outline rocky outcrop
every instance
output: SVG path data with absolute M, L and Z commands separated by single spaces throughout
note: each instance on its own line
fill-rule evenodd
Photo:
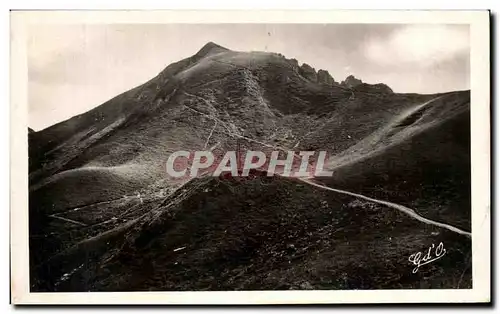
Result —
M 226 48 L 212 42 L 209 42 L 203 46 L 195 55 L 195 56 L 200 57 L 204 57 L 222 52 L 226 52 L 230 50 Z
M 364 83 L 359 79 L 358 79 L 352 75 L 350 75 L 343 81 L 342 81 L 341 85 L 346 87 L 351 88 L 352 88 Z
M 313 82 L 317 82 L 318 79 L 317 74 L 314 68 L 305 63 L 303 63 L 301 67 L 299 69 L 299 74 L 303 76 L 305 78 Z
M 368 84 L 363 82 L 359 79 L 353 76 L 354 75 L 350 75 L 341 83 L 341 87 L 342 86 L 358 91 L 373 93 L 385 93 L 390 94 L 394 93 L 392 89 L 388 86 L 387 85 L 382 83 L 374 84 Z
M 329 73 L 328 71 L 321 69 L 317 71 L 306 63 L 302 64 L 302 66 L 298 67 L 298 63 L 296 59 L 291 59 L 290 62 L 297 67 L 297 71 L 300 75 L 309 80 L 313 82 L 328 85 L 336 85 L 338 84 L 334 79 Z
M 334 79 L 329 73 L 328 71 L 320 69 L 317 74 L 317 79 L 318 83 L 324 83 L 322 84 L 332 85 L 336 84 L 335 80 Z
M 298 72 L 299 70 L 299 65 L 297 60 L 293 58 L 291 59 L 287 59 L 288 63 L 291 65 L 293 70 Z

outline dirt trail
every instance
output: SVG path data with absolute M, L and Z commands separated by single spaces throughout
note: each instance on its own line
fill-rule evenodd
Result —
M 433 225 L 450 230 L 459 234 L 465 235 L 470 238 L 471 237 L 471 233 L 460 229 L 445 223 L 443 223 L 428 219 L 420 215 L 412 209 L 398 204 L 387 201 L 381 200 L 376 199 L 359 194 L 351 192 L 338 189 L 332 188 L 315 183 L 308 180 L 299 178 L 300 181 L 313 186 L 338 193 L 352 196 L 366 200 L 375 203 L 387 206 L 401 211 L 415 219 L 416 219 L 424 223 Z

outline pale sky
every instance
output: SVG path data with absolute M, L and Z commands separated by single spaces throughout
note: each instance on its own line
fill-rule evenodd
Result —
M 468 25 L 382 24 L 170 24 L 107 25 L 35 25 L 30 28 L 28 40 L 29 94 L 29 126 L 35 130 L 39 130 L 89 110 L 117 95 L 149 80 L 171 63 L 193 55 L 205 44 L 211 41 L 232 50 L 278 52 L 301 63 L 307 63 L 317 70 L 327 69 L 336 81 L 341 81 L 347 76 L 352 74 L 368 83 L 386 83 L 396 92 L 432 93 L 470 89 L 470 49 Z

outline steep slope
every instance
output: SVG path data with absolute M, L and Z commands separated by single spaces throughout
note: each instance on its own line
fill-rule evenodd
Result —
M 165 176 L 165 161 L 176 150 L 209 150 L 221 154 L 228 150 L 326 150 L 331 158 L 328 167 L 335 172 L 332 178 L 310 178 L 313 182 L 402 204 L 429 218 L 470 230 L 469 92 L 455 92 L 437 95 L 395 94 L 384 84 L 371 85 L 347 79 L 355 84 L 339 84 L 326 72 L 274 53 L 232 51 L 209 42 L 195 55 L 170 65 L 150 81 L 116 97 L 90 111 L 38 132 L 29 132 L 30 182 L 30 253 L 32 289 L 38 291 L 126 290 L 249 289 L 343 289 L 471 287 L 469 238 L 416 220 L 394 209 L 354 197 L 320 189 L 305 182 L 279 177 L 234 181 L 214 178 L 174 179 Z M 413 275 L 407 256 L 443 241 L 450 255 Z

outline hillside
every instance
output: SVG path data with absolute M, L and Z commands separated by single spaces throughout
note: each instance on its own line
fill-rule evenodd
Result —
M 165 161 L 176 150 L 212 150 L 215 154 L 238 148 L 245 150 L 326 150 L 330 156 L 329 168 L 335 172 L 332 178 L 309 178 L 310 182 L 404 205 L 427 218 L 470 231 L 470 183 L 469 92 L 453 92 L 436 95 L 398 94 L 382 83 L 371 85 L 353 77 L 338 83 L 326 70 L 318 70 L 277 53 L 232 51 L 211 42 L 193 56 L 170 65 L 151 80 L 114 98 L 90 111 L 40 131 L 29 133 L 30 199 L 30 252 L 32 289 L 36 291 L 64 291 L 295 289 L 462 288 L 471 287 L 470 258 L 470 238 L 414 219 L 396 209 L 340 193 L 317 188 L 307 182 L 278 176 L 245 180 L 206 177 L 174 180 L 165 175 Z M 408 256 L 440 242 L 446 244 L 447 256 L 413 274 Z

